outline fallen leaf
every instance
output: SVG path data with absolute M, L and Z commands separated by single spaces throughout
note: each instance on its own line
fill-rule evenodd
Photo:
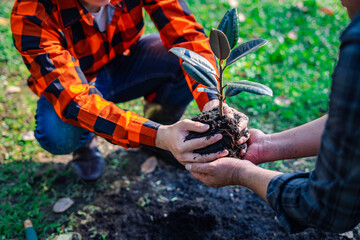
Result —
M 150 173 L 154 171 L 156 169 L 158 162 L 155 156 L 153 156 L 149 158 L 141 165 L 141 172 L 144 173 Z
M 239 3 L 238 0 L 228 0 L 228 2 L 230 6 L 230 7 L 234 8 L 238 7 Z
M 240 22 L 245 22 L 246 18 L 244 14 L 243 13 L 239 13 L 238 16 Z
M 353 231 L 349 231 L 344 233 L 342 233 L 338 235 L 343 236 L 349 239 L 353 239 L 354 238 L 354 234 Z
M 60 199 L 55 203 L 53 207 L 53 211 L 56 213 L 60 213 L 64 212 L 71 207 L 74 203 L 74 201 L 69 198 L 62 198 Z
M 278 96 L 280 97 L 275 97 L 274 102 L 276 105 L 283 106 L 288 106 L 292 103 L 290 99 L 289 99 L 284 96 Z
M 23 133 L 21 137 L 22 140 L 25 141 L 31 141 L 35 140 L 34 131 L 30 131 Z
M 10 20 L 6 18 L 0 17 L 0 26 L 9 25 L 10 21 Z
M 17 93 L 21 91 L 21 88 L 17 86 L 9 86 L 5 89 L 5 93 Z
M 298 39 L 298 35 L 296 31 L 290 31 L 287 36 L 289 38 L 293 40 L 297 40 Z
M 334 13 L 334 11 L 329 8 L 325 7 L 321 8 L 320 7 L 320 11 L 328 15 L 332 16 Z

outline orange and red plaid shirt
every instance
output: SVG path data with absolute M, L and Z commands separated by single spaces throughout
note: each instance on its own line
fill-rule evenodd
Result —
M 62 120 L 73 125 L 78 126 L 91 131 L 113 143 L 126 147 L 138 147 L 142 144 L 154 146 L 157 129 L 159 125 L 132 112 L 123 110 L 111 102 L 104 99 L 101 94 L 94 86 L 97 71 L 118 55 L 126 52 L 136 43 L 144 31 L 143 7 L 147 11 L 158 29 L 164 46 L 169 49 L 175 46 L 187 48 L 200 54 L 211 61 L 215 67 L 215 60 L 209 46 L 208 40 L 203 31 L 202 27 L 196 21 L 183 0 L 112 0 L 108 6 L 112 11 L 112 20 L 109 24 L 105 33 L 99 32 L 94 26 L 94 20 L 92 15 L 86 11 L 77 0 L 16 0 L 11 16 L 11 25 L 15 46 L 20 53 L 31 74 L 27 84 L 38 96 L 42 95 L 46 97 Z M 185 73 L 186 80 L 200 109 L 210 100 L 206 93 L 197 93 L 197 87 L 205 87 L 199 85 Z

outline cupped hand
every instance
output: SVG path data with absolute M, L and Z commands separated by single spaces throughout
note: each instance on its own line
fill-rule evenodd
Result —
M 267 139 L 267 135 L 262 132 L 261 130 L 255 129 L 250 129 L 249 132 L 251 137 L 250 138 L 247 143 L 248 144 L 248 148 L 246 154 L 244 155 L 244 159 L 246 159 L 254 163 L 255 164 L 259 164 L 265 162 L 266 162 L 266 157 L 264 152 L 265 146 L 265 145 L 268 141 Z
M 242 185 L 241 172 L 245 170 L 249 167 L 254 166 L 250 161 L 233 158 L 220 158 L 214 161 L 206 163 L 189 163 L 185 165 L 186 169 L 197 179 L 205 184 L 210 187 L 214 187 L 216 188 L 231 185 Z
M 155 142 L 156 146 L 163 149 L 170 151 L 179 162 L 184 165 L 190 162 L 208 162 L 226 156 L 228 153 L 227 149 L 221 152 L 205 155 L 201 155 L 193 152 L 194 150 L 204 148 L 209 145 L 214 144 L 222 138 L 222 134 L 217 134 L 209 138 L 205 137 L 194 139 L 184 141 L 186 137 L 190 131 L 202 133 L 207 131 L 209 129 L 209 125 L 189 120 L 183 120 L 171 125 L 164 125 L 159 127 Z

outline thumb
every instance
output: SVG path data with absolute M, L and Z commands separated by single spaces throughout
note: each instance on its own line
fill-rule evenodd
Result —
M 183 120 L 182 123 L 182 127 L 184 130 L 196 132 L 201 133 L 205 132 L 209 129 L 209 125 L 207 124 L 202 123 L 193 121 L 191 120 Z
M 205 174 L 209 174 L 209 163 L 189 163 L 185 165 L 185 167 L 189 172 L 196 173 Z

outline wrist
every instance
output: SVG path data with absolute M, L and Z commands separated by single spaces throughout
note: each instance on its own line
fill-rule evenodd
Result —
M 259 161 L 252 161 L 256 164 L 259 164 L 267 162 L 278 160 L 277 155 L 278 157 L 278 150 L 279 148 L 275 142 L 273 134 L 266 134 L 261 138 L 261 142 L 259 142 L 259 145 L 256 159 Z
M 246 181 L 250 178 L 253 172 L 253 168 L 258 166 L 247 160 L 238 160 L 240 161 L 237 166 L 234 173 L 233 181 L 234 185 L 241 185 L 247 187 Z
M 286 152 L 288 151 L 289 147 L 289 143 L 290 139 L 284 139 L 277 133 L 273 133 L 275 134 L 267 134 L 264 140 L 262 153 L 265 160 L 265 162 L 269 162 L 284 159 L 286 159 Z
M 162 148 L 160 149 L 168 150 L 167 148 L 166 141 L 167 137 L 168 126 L 164 125 L 162 125 L 158 128 L 157 133 L 155 139 L 155 147 Z
M 250 189 L 256 193 L 264 200 L 267 202 L 266 193 L 267 195 L 267 189 L 270 182 L 275 176 L 282 174 L 282 173 L 276 171 L 268 170 L 262 168 L 257 166 L 250 162 L 245 160 L 241 160 L 248 162 L 244 164 L 243 164 L 238 168 L 237 173 L 237 184 L 241 185 Z
M 260 154 L 260 158 L 258 158 L 264 160 L 261 162 L 269 162 L 273 160 L 275 160 L 273 155 L 276 147 L 273 144 L 273 138 L 272 134 L 265 134 L 265 135 L 261 144 L 260 151 L 259 156 Z

